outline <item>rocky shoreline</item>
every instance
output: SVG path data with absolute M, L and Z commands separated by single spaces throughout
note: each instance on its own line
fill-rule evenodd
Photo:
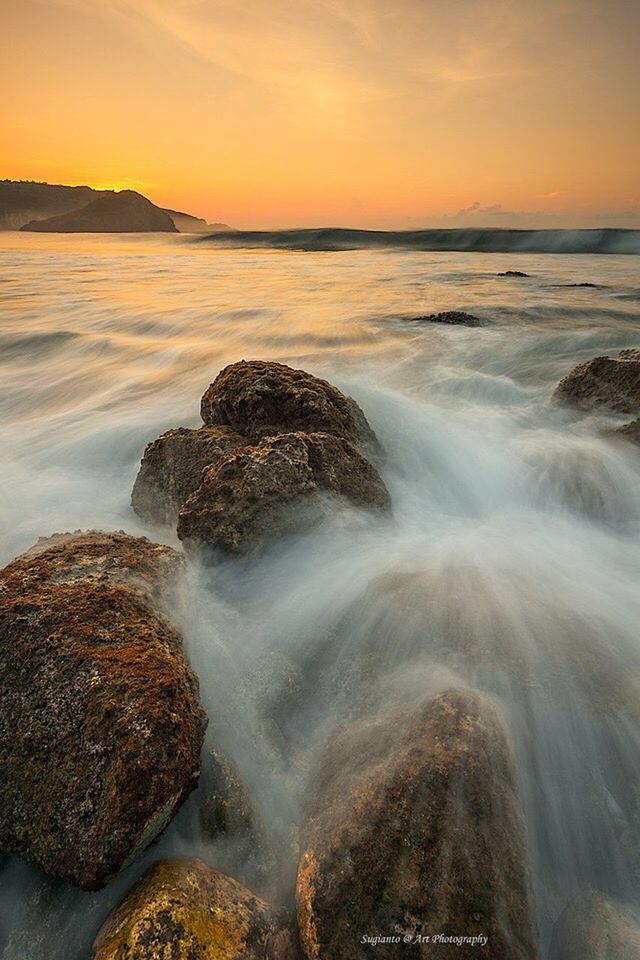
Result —
M 311 527 L 345 506 L 390 516 L 392 500 L 381 474 L 385 453 L 359 405 L 326 381 L 278 363 L 242 360 L 223 369 L 201 398 L 202 427 L 171 429 L 146 447 L 132 493 L 132 509 L 150 527 L 176 530 L 185 552 L 120 532 L 79 531 L 45 538 L 0 572 L 0 798 L 0 852 L 18 857 L 84 890 L 102 889 L 165 830 L 200 779 L 207 785 L 198 815 L 207 834 L 240 836 L 245 856 L 260 877 L 276 870 L 278 857 L 237 770 L 216 744 L 203 748 L 207 719 L 171 608 L 187 563 L 219 564 L 263 550 L 277 539 Z M 179 858 L 157 860 L 106 920 L 93 946 L 93 960 L 143 960 L 147 958 L 251 960 L 342 960 L 395 957 L 494 960 L 534 960 L 539 956 L 529 880 L 524 824 L 507 727 L 497 702 L 470 689 L 448 688 L 426 698 L 412 709 L 378 717 L 363 705 L 336 729 L 317 760 L 301 823 L 295 901 L 274 906 L 228 874 L 234 864 Z M 560 382 L 553 398 L 578 410 L 603 410 L 640 416 L 640 350 L 582 362 Z M 624 951 L 615 960 L 640 958 L 640 929 L 623 910 L 603 899 L 566 905 L 553 936 L 559 959 L 614 960 L 598 947 L 604 926 Z M 637 418 L 617 430 L 622 439 L 638 442 Z M 417 318 L 439 322 L 469 322 L 453 315 Z

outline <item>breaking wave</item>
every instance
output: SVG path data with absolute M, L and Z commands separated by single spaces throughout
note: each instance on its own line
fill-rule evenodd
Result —
M 197 238 L 194 242 L 211 242 L 226 246 L 281 249 L 308 252 L 336 251 L 360 249 L 403 249 L 421 251 L 489 252 L 503 253 L 516 252 L 572 254 L 640 254 L 640 230 L 624 229 L 580 229 L 576 230 L 554 229 L 527 230 L 509 229 L 437 229 L 402 231 L 381 231 L 330 227 L 268 231 L 237 231 L 211 234 Z

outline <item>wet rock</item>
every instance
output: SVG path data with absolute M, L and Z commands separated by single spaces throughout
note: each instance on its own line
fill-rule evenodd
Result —
M 180 637 L 154 609 L 154 594 L 181 565 L 180 557 L 172 549 L 122 534 L 83 533 L 50 537 L 0 572 L 0 809 L 0 849 L 32 862 L 50 874 L 87 889 L 98 889 L 162 831 L 197 781 L 206 718 L 198 699 L 198 682 L 182 654 Z
M 277 740 L 282 743 L 283 735 L 280 729 L 287 725 L 296 709 L 304 698 L 304 680 L 303 673 L 298 663 L 289 656 L 274 650 L 269 650 L 253 657 L 240 683 L 240 693 L 249 705 L 252 712 L 257 714 L 275 727 L 274 733 Z
M 578 283 L 574 283 L 566 284 L 565 286 L 573 288 L 598 288 L 600 285 L 590 282 L 582 282 Z
M 132 492 L 132 505 L 135 512 L 145 521 L 160 524 L 175 524 L 179 510 L 185 501 L 199 486 L 204 468 L 216 463 L 221 456 L 248 442 L 228 427 L 204 427 L 197 429 L 179 428 L 170 430 L 148 445 L 145 450 Z
M 399 937 L 401 946 L 383 941 L 375 947 L 376 958 L 396 958 L 400 949 L 407 958 L 472 957 L 482 960 L 531 960 L 536 957 L 528 899 L 525 852 L 511 757 L 499 718 L 490 701 L 472 692 L 447 691 L 418 712 L 348 727 L 332 741 L 321 765 L 321 772 L 311 791 L 309 818 L 297 880 L 298 921 L 302 946 L 308 960 L 354 960 L 371 956 L 374 950 L 361 942 L 362 937 Z M 480 938 L 470 944 L 442 941 L 430 944 L 425 938 L 434 936 Z
M 324 433 L 306 434 L 297 432 L 264 439 L 259 445 L 242 448 L 221 458 L 216 465 L 205 471 L 201 486 L 185 503 L 179 514 L 177 531 L 186 548 L 207 547 L 232 553 L 245 553 L 271 538 L 288 533 L 319 521 L 326 513 L 326 502 L 322 492 L 337 494 L 362 507 L 385 509 L 389 507 L 389 495 L 376 469 L 345 439 Z
M 154 957 L 175 960 L 293 960 L 293 943 L 282 916 L 261 899 L 231 878 L 209 868 L 200 860 L 176 860 L 159 861 L 153 866 L 108 919 L 99 933 L 92 951 L 92 960 L 149 960 Z
M 602 641 L 602 624 L 522 568 L 493 563 L 487 558 L 472 560 L 461 558 L 426 565 L 420 569 L 401 565 L 372 580 L 361 597 L 347 609 L 319 664 L 305 666 L 305 674 L 312 674 L 312 688 L 304 692 L 307 699 L 317 690 L 331 702 L 331 712 L 374 710 L 377 703 L 397 694 L 398 683 L 407 698 L 443 667 L 469 685 L 508 690 L 522 702 L 542 691 L 551 702 L 567 702 L 567 676 L 579 703 L 600 715 L 634 708 L 634 718 L 640 709 L 640 683 L 628 663 L 612 659 Z M 331 676 L 340 687 L 334 694 L 327 687 Z M 393 674 L 402 665 L 398 680 Z
M 575 405 L 586 410 L 601 408 L 620 413 L 634 413 L 640 410 L 640 350 L 628 349 L 620 352 L 617 357 L 601 356 L 585 362 L 574 368 L 558 385 L 554 394 L 555 398 Z
M 497 276 L 502 277 L 523 278 L 527 278 L 530 276 L 526 273 L 521 271 L 508 270 L 497 274 Z
M 268 844 L 266 828 L 256 809 L 249 792 L 239 772 L 231 760 L 218 749 L 210 748 L 205 753 L 202 778 L 204 799 L 200 808 L 200 820 L 203 831 L 208 838 L 219 843 L 216 849 L 216 865 L 221 869 L 231 872 L 237 863 L 245 864 L 254 882 L 263 884 L 273 864 L 273 856 Z
M 573 900 L 561 915 L 554 930 L 550 952 L 550 960 L 640 960 L 640 921 L 622 907 L 617 905 L 598 892 L 590 891 Z
M 635 443 L 640 444 L 640 418 L 638 418 L 616 429 L 616 434 L 626 439 Z
M 410 318 L 415 322 L 434 323 L 440 323 L 452 325 L 463 325 L 473 327 L 481 326 L 481 322 L 479 318 L 462 311 L 445 311 L 438 313 L 418 316 Z
M 237 362 L 226 367 L 221 371 L 202 397 L 201 413 L 204 424 L 212 426 L 227 426 L 254 441 L 270 436 L 297 431 L 308 433 L 319 432 L 345 438 L 368 454 L 379 453 L 379 444 L 361 409 L 353 399 L 344 395 L 333 385 L 304 371 L 291 368 L 279 363 L 255 360 Z
M 109 532 L 91 530 L 68 533 L 59 533 L 39 539 L 35 545 L 11 563 L 1 575 L 10 581 L 12 591 L 28 592 L 45 584 L 62 584 L 80 580 L 107 585 L 122 584 L 139 591 L 141 599 L 147 597 L 160 604 L 184 571 L 184 557 L 169 546 L 155 543 L 144 537 L 133 537 L 121 531 Z

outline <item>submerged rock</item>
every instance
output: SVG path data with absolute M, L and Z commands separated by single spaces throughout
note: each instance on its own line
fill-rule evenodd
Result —
M 223 842 L 216 850 L 216 863 L 221 869 L 230 870 L 239 862 L 245 864 L 256 881 L 263 883 L 272 865 L 272 854 L 267 839 L 266 829 L 256 809 L 249 792 L 238 770 L 229 758 L 216 749 L 210 748 L 205 754 L 202 777 L 204 800 L 200 808 L 200 820 L 203 831 L 210 840 Z
M 536 956 L 528 899 L 526 858 L 511 756 L 498 715 L 490 701 L 472 692 L 448 691 L 435 698 L 417 715 L 398 716 L 348 728 L 334 739 L 322 762 L 320 776 L 312 789 L 308 825 L 297 880 L 298 921 L 302 946 L 308 960 L 365 960 L 374 950 L 362 941 L 363 936 L 387 938 L 374 947 L 377 958 L 396 958 L 399 950 L 409 958 L 441 957 L 445 960 L 465 956 L 488 960 L 533 960 Z M 435 935 L 453 938 L 432 943 L 426 939 Z M 479 938 L 462 946 L 454 938 Z M 387 941 L 395 935 L 402 946 Z
M 246 553 L 272 537 L 282 535 L 318 521 L 325 515 L 326 509 L 321 493 L 325 491 L 342 496 L 358 506 L 385 509 L 389 507 L 389 495 L 377 471 L 347 439 L 324 433 L 308 434 L 298 432 L 265 438 L 259 445 L 244 447 L 219 459 L 218 463 L 205 472 L 201 486 L 185 503 L 179 514 L 177 532 L 187 548 L 207 547 L 233 553 Z
M 411 318 L 413 322 L 436 323 L 440 323 L 454 325 L 464 325 L 472 327 L 477 327 L 481 325 L 480 318 L 462 311 L 445 311 L 439 313 L 417 316 Z
M 149 960 L 156 957 L 174 960 L 293 960 L 293 943 L 282 916 L 261 899 L 231 878 L 209 868 L 200 860 L 176 860 L 159 861 L 148 872 L 107 920 L 95 941 L 92 953 L 93 960 Z
M 379 452 L 379 444 L 363 412 L 356 402 L 328 382 L 301 370 L 294 369 L 279 363 L 255 360 L 237 362 L 226 367 L 221 371 L 202 397 L 201 412 L 203 422 L 210 426 L 227 426 L 254 441 L 296 431 L 308 433 L 319 432 L 345 438 L 364 451 L 370 453 Z
M 34 870 L 25 885 L 23 873 L 19 886 L 15 885 L 15 877 L 0 875 L 0 889 L 8 891 L 13 889 L 17 904 L 10 918 L 6 911 L 6 901 L 3 902 L 0 927 L 0 955 L 3 960 L 86 960 L 88 946 L 92 941 L 105 915 L 106 904 L 113 906 L 115 902 L 110 900 L 112 890 L 105 895 L 101 891 L 91 894 L 78 891 L 75 895 L 64 882 L 43 875 Z M 2 925 L 6 922 L 9 928 L 6 944 L 2 938 Z
M 635 413 L 640 411 L 640 349 L 628 349 L 620 352 L 616 358 L 605 356 L 595 358 L 578 365 L 558 384 L 554 394 L 555 398 L 575 405 L 582 409 L 602 408 L 621 413 Z
M 162 524 L 175 524 L 179 510 L 185 501 L 199 486 L 204 468 L 216 463 L 221 456 L 248 442 L 228 427 L 204 427 L 197 429 L 177 428 L 168 431 L 146 447 L 132 493 L 132 505 L 135 512 L 145 521 Z
M 559 918 L 553 934 L 550 952 L 550 960 L 640 960 L 640 921 L 625 909 L 617 905 L 598 892 L 590 891 L 573 900 Z
M 527 273 L 520 271 L 509 270 L 497 274 L 498 277 L 525 278 L 530 277 Z
M 636 443 L 640 444 L 640 418 L 638 418 L 616 429 L 616 433 L 626 439 Z
M 154 595 L 182 563 L 174 550 L 122 534 L 83 533 L 51 537 L 6 567 L 0 574 L 0 805 L 0 849 L 35 863 L 46 872 L 87 889 L 98 889 L 162 831 L 197 781 L 206 717 L 199 703 L 197 680 L 184 658 L 178 634 L 154 610 Z

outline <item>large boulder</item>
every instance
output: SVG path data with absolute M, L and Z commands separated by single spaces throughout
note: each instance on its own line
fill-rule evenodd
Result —
M 554 394 L 555 398 L 575 405 L 584 410 L 600 408 L 620 413 L 636 413 L 640 411 L 640 349 L 628 349 L 620 352 L 617 357 L 600 356 L 578 365 L 558 384 Z
M 39 539 L 37 543 L 9 565 L 1 574 L 10 583 L 12 591 L 29 592 L 46 584 L 59 584 L 82 580 L 95 584 L 124 585 L 137 590 L 141 598 L 145 597 L 161 605 L 178 581 L 184 569 L 184 556 L 168 546 L 151 542 L 146 537 L 133 537 L 123 532 L 79 531 L 72 533 L 59 533 Z
M 596 891 L 587 891 L 573 900 L 562 913 L 554 929 L 550 951 L 550 960 L 640 960 L 640 919 Z
M 149 960 L 156 957 L 176 960 L 293 960 L 293 941 L 280 914 L 233 879 L 209 868 L 200 860 L 176 860 L 159 861 L 148 872 L 107 920 L 95 941 L 92 953 L 93 960 Z
M 145 450 L 132 492 L 132 505 L 135 512 L 145 521 L 160 524 L 175 524 L 178 513 L 184 502 L 199 486 L 204 468 L 216 463 L 221 456 L 248 442 L 227 427 L 203 427 L 198 429 L 178 428 L 170 430 L 148 445 Z
M 255 360 L 237 362 L 224 368 L 205 392 L 201 402 L 201 414 L 204 424 L 212 426 L 227 426 L 254 441 L 279 434 L 299 431 L 307 433 L 321 432 L 345 438 L 368 454 L 379 452 L 378 442 L 361 409 L 353 399 L 343 394 L 333 385 L 304 371 L 291 368 L 279 363 Z
M 376 469 L 346 439 L 324 433 L 308 434 L 297 432 L 266 438 L 257 445 L 244 447 L 223 457 L 204 473 L 201 486 L 184 504 L 179 514 L 177 532 L 187 548 L 210 548 L 230 553 L 245 553 L 259 546 L 266 540 L 298 529 L 322 518 L 326 510 L 323 491 L 343 497 L 358 506 L 385 509 L 389 507 L 389 495 Z
M 35 863 L 45 871 L 88 890 L 100 888 L 160 833 L 196 783 L 206 718 L 198 700 L 198 683 L 182 652 L 180 638 L 167 621 L 156 612 L 157 594 L 181 567 L 180 557 L 172 549 L 121 534 L 90 533 L 52 537 L 6 567 L 0 574 L 0 850 Z
M 297 880 L 298 921 L 301 941 L 307 960 L 364 960 L 369 957 L 396 958 L 399 950 L 408 958 L 475 958 L 479 960 L 533 960 L 536 956 L 528 898 L 526 859 L 511 756 L 498 714 L 489 700 L 470 692 L 448 691 L 435 698 L 418 712 L 347 727 L 328 748 L 310 796 L 309 818 Z

